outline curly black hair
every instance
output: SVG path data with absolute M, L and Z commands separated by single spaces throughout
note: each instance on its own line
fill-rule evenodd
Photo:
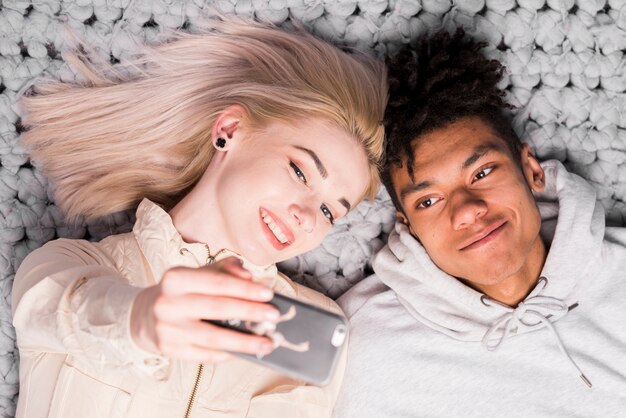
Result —
M 466 37 L 463 29 L 457 29 L 453 36 L 444 31 L 421 40 L 415 49 L 405 47 L 387 61 L 389 76 L 390 98 L 385 114 L 386 146 L 382 170 L 382 180 L 398 210 L 404 210 L 395 192 L 391 179 L 392 169 L 402 167 L 405 158 L 409 176 L 413 179 L 414 151 L 415 141 L 425 134 L 444 127 L 464 117 L 477 116 L 490 125 L 505 142 L 518 162 L 522 144 L 512 127 L 507 111 L 512 107 L 504 101 L 505 92 L 497 87 L 506 68 L 498 61 L 489 59 L 480 51 L 488 44 Z

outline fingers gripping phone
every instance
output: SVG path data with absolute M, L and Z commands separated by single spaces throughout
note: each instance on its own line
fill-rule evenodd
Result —
M 232 353 L 238 356 L 260 364 L 265 365 L 300 380 L 322 386 L 329 383 L 341 353 L 342 347 L 347 342 L 348 326 L 346 320 L 341 316 L 317 307 L 276 293 L 273 299 L 268 302 L 276 307 L 281 315 L 278 322 L 254 322 L 234 320 L 223 321 L 219 320 L 205 320 L 210 323 L 249 334 L 264 335 L 272 339 L 277 348 L 271 353 L 262 357 L 243 353 Z

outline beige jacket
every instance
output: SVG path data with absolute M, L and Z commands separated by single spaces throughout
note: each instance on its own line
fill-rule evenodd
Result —
M 318 418 L 330 416 L 345 368 L 345 353 L 330 384 L 324 387 L 311 386 L 245 360 L 236 359 L 216 364 L 197 364 L 156 356 L 137 347 L 129 336 L 129 313 L 135 296 L 142 288 L 156 284 L 166 270 L 174 266 L 200 267 L 208 260 L 205 245 L 185 243 L 174 227 L 168 214 L 152 202 L 144 200 L 137 209 L 137 220 L 132 232 L 109 237 L 97 243 L 80 240 L 58 239 L 31 253 L 23 262 L 16 275 L 12 294 L 14 322 L 20 354 L 20 392 L 17 410 L 17 418 L 181 417 L 251 417 L 311 417 Z M 254 274 L 270 280 L 275 291 L 336 311 L 340 310 L 331 300 L 278 274 L 275 265 L 264 269 L 244 263 Z

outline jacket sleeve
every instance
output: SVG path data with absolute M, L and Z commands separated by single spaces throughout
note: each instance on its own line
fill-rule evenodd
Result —
M 130 338 L 129 319 L 133 301 L 142 288 L 133 286 L 116 270 L 112 261 L 92 243 L 81 240 L 58 239 L 29 254 L 20 266 L 14 280 L 12 296 L 13 324 L 16 330 L 19 351 L 66 353 L 86 360 L 94 366 L 119 367 L 131 366 L 140 372 L 159 378 L 165 377 L 169 363 L 166 358 L 141 350 Z

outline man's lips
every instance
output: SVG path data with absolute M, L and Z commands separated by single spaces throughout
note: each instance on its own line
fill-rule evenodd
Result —
M 293 233 L 289 227 L 277 216 L 273 213 L 265 208 L 261 207 L 259 211 L 261 226 L 266 237 L 275 249 L 281 250 L 292 244 L 295 238 Z M 272 229 L 265 219 L 269 219 L 269 223 L 273 225 Z M 282 235 L 281 240 L 276 235 Z M 280 241 L 286 238 L 285 243 Z M 273 228 L 278 231 L 276 232 L 272 231 Z
M 499 221 L 490 225 L 473 235 L 468 239 L 463 242 L 459 248 L 459 250 L 466 250 L 478 248 L 485 244 L 492 241 L 499 235 L 507 221 Z

